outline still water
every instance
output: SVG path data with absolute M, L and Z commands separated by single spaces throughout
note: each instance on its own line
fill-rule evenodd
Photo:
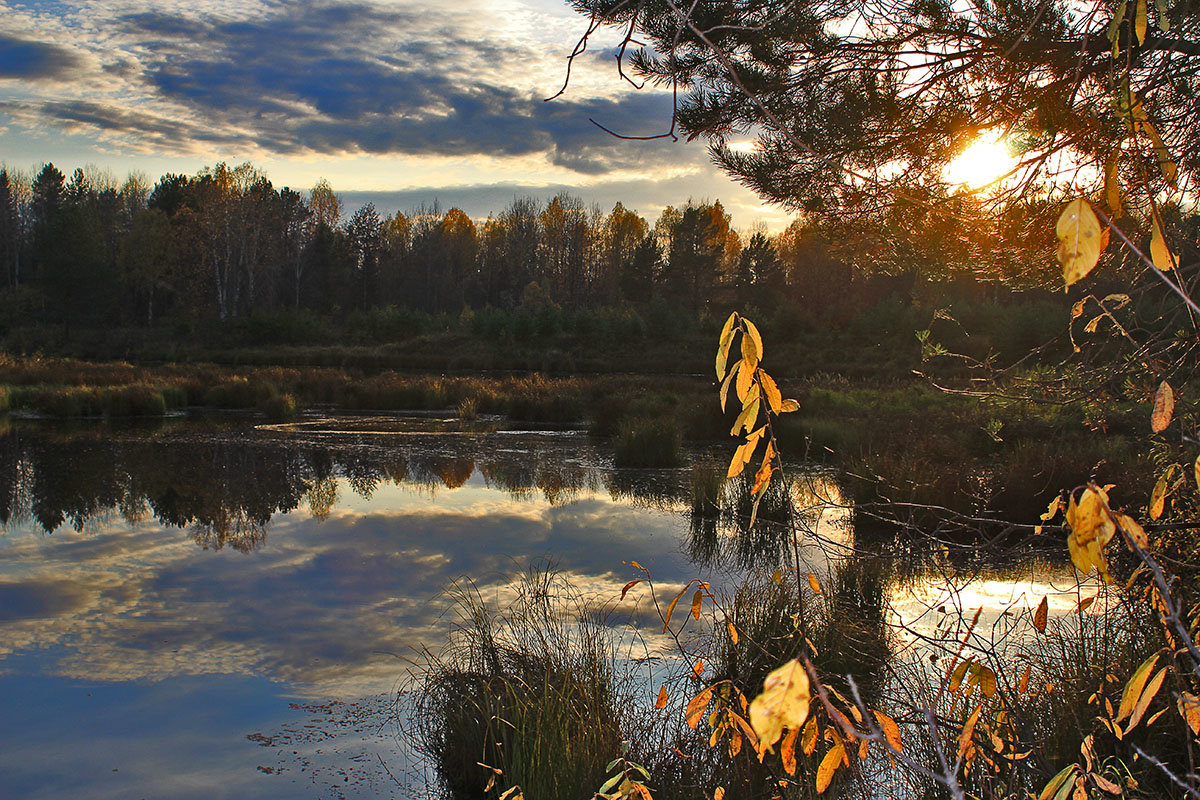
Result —
M 250 418 L 188 418 L 142 427 L 12 421 L 0 434 L 0 796 L 18 798 L 187 798 L 402 797 L 420 795 L 421 767 L 407 757 L 396 702 L 422 646 L 439 647 L 453 621 L 447 586 L 469 577 L 484 598 L 501 601 L 529 564 L 551 562 L 584 595 L 615 601 L 636 560 L 650 570 L 664 593 L 698 576 L 722 587 L 749 569 L 769 571 L 792 556 L 777 536 L 738 537 L 691 514 L 692 482 L 690 470 L 613 470 L 608 446 L 574 430 L 517 430 L 494 424 L 419 418 L 347 417 L 310 418 L 295 425 L 257 425 Z M 830 473 L 814 469 L 798 490 L 809 511 L 807 523 L 827 546 L 803 553 L 805 565 L 820 575 L 827 560 L 854 547 L 853 517 Z M 1055 607 L 1069 606 L 1064 575 L 1045 570 L 1016 579 L 973 581 L 973 599 L 994 609 L 1060 588 Z M 933 626 L 924 613 L 939 602 L 926 584 L 911 580 L 894 590 L 893 611 L 916 635 Z M 639 612 L 634 592 L 627 617 Z

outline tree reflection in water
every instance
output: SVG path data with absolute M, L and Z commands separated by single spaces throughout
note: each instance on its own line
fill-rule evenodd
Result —
M 604 469 L 589 440 L 577 436 L 565 447 L 530 446 L 486 432 L 475 436 L 470 446 L 449 446 L 433 437 L 372 436 L 368 431 L 345 436 L 281 435 L 274 431 L 206 431 L 189 422 L 151 432 L 100 427 L 64 429 L 34 425 L 13 426 L 0 433 L 0 525 L 30 522 L 49 534 L 65 524 L 81 532 L 115 515 L 133 524 L 151 516 L 162 524 L 187 529 L 196 543 L 207 549 L 231 548 L 248 553 L 265 542 L 273 516 L 302 509 L 322 522 L 347 498 L 343 490 L 368 500 L 384 485 L 404 486 L 431 493 L 461 487 L 477 473 L 485 486 L 501 489 L 520 500 L 540 496 L 553 506 L 567 504 L 584 492 L 605 488 L 614 499 L 628 498 L 638 505 L 660 508 L 682 501 L 679 476 L 640 472 L 616 475 Z

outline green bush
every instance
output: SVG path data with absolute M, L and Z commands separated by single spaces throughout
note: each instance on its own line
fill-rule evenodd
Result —
M 167 406 L 162 393 L 158 388 L 145 385 L 132 385 L 105 389 L 100 395 L 105 415 L 111 417 L 150 416 L 162 416 L 166 411 Z
M 436 767 L 445 796 L 457 798 L 496 796 L 510 786 L 520 786 L 525 798 L 587 798 L 605 781 L 605 763 L 621 753 L 622 717 L 636 702 L 626 694 L 636 686 L 618 671 L 614 629 L 600 623 L 569 586 L 548 572 L 532 572 L 518 586 L 518 595 L 501 613 L 486 606 L 472 586 L 460 590 L 461 638 L 427 665 L 415 712 L 420 748 Z M 480 763 L 499 770 L 494 793 L 484 791 L 494 773 Z
M 275 394 L 258 405 L 260 409 L 272 422 L 284 422 L 292 420 L 298 416 L 300 408 L 295 398 L 290 394 Z
M 64 387 L 40 391 L 33 400 L 33 408 L 41 413 L 49 416 L 66 418 L 101 415 L 104 411 L 99 391 L 90 387 Z
M 614 443 L 614 460 L 617 467 L 676 467 L 682 460 L 680 427 L 673 419 L 665 418 L 635 419 L 624 422 Z

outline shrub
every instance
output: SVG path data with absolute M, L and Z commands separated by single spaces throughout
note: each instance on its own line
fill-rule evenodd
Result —
M 162 416 L 166 411 L 167 406 L 162 393 L 158 388 L 145 385 L 131 385 L 120 387 L 112 387 L 103 391 L 101 398 L 105 415 L 112 417 L 147 416 Z
M 98 391 L 90 387 L 66 387 L 41 391 L 34 397 L 33 406 L 39 412 L 50 416 L 66 418 L 89 416 L 99 416 L 103 411 L 100 395 Z
M 472 421 L 476 419 L 478 414 L 477 405 L 477 400 L 473 397 L 468 397 L 460 401 L 457 408 L 457 417 L 462 420 Z
M 531 571 L 518 586 L 517 598 L 501 613 L 485 604 L 473 586 L 459 587 L 458 609 L 464 624 L 446 652 L 427 664 L 417 709 L 418 748 L 433 762 L 445 794 L 455 798 L 482 797 L 493 773 L 479 764 L 498 769 L 497 789 L 519 785 L 526 798 L 587 798 L 604 782 L 606 763 L 621 753 L 622 714 L 637 703 L 627 693 L 636 690 L 633 681 L 619 672 L 614 629 L 602 624 L 569 586 L 548 571 Z
M 276 394 L 268 398 L 259 405 L 260 410 L 273 422 L 284 422 L 297 418 L 300 408 L 295 398 L 290 394 Z
M 635 419 L 623 423 L 614 443 L 614 456 L 616 467 L 675 467 L 681 463 L 681 433 L 678 425 L 674 420 L 665 418 Z

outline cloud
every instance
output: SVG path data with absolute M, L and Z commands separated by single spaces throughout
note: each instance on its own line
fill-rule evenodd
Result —
M 98 32 L 75 41 L 79 47 L 91 47 L 101 65 L 95 72 L 111 77 L 106 91 L 11 100 L 0 107 L 28 126 L 62 126 L 73 131 L 93 129 L 115 143 L 180 152 L 235 146 L 269 156 L 352 154 L 506 158 L 543 154 L 550 165 L 588 176 L 640 166 L 666 153 L 657 142 L 633 148 L 589 123 L 592 118 L 615 130 L 639 134 L 667 127 L 671 113 L 671 98 L 661 91 L 611 95 L 572 92 L 548 104 L 544 98 L 558 87 L 531 86 L 524 72 L 544 68 L 551 55 L 511 40 L 489 13 L 466 6 L 450 13 L 358 2 L 285 3 L 232 13 L 210 5 L 188 14 L 148 7 L 92 23 Z M 81 63 L 69 50 L 24 42 L 40 54 L 13 58 L 13 75 L 64 74 Z
M 0 79 L 35 80 L 50 80 L 65 81 L 77 76 L 84 65 L 84 59 L 70 49 L 46 42 L 21 39 L 0 33 Z

